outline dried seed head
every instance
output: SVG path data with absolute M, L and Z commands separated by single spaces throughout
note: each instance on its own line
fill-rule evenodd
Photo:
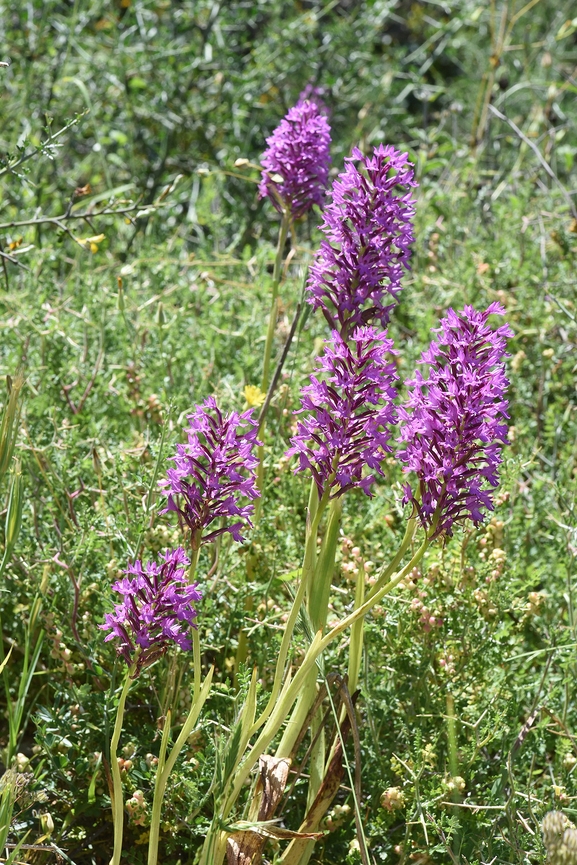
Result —
M 577 865 L 577 830 L 572 822 L 560 811 L 553 811 L 546 814 L 542 822 L 543 839 L 547 852 L 549 865 Z
M 383 792 L 380 799 L 380 803 L 383 808 L 390 811 L 399 810 L 405 807 L 405 797 L 403 792 L 400 787 L 390 787 Z

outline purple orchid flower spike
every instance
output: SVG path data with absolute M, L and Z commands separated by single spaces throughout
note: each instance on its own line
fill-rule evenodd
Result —
M 337 324 L 344 335 L 356 327 L 375 321 L 386 327 L 401 289 L 401 280 L 405 270 L 409 269 L 410 247 L 414 239 L 412 221 L 415 210 L 411 191 L 416 185 L 412 164 L 408 162 L 408 155 L 389 146 L 379 145 L 371 157 L 365 157 L 356 147 L 347 161 L 345 169 L 333 184 L 331 202 L 326 205 L 320 229 L 325 236 L 311 266 L 307 285 L 308 301 L 315 308 L 321 308 L 333 328 Z
M 165 653 L 172 643 L 187 651 L 193 647 L 187 633 L 190 627 L 195 627 L 197 612 L 194 605 L 203 598 L 195 583 L 189 584 L 186 572 L 190 562 L 182 548 L 165 551 L 161 565 L 151 561 L 144 566 L 140 560 L 127 568 L 126 576 L 111 587 L 123 597 L 122 603 L 116 605 L 114 612 L 105 615 L 105 622 L 98 627 L 109 632 L 104 641 L 119 640 L 116 652 L 125 659 L 129 667 L 136 661 L 136 668 L 132 674 L 135 678 L 143 668 L 151 664 Z
M 328 183 L 328 174 L 330 162 L 330 127 L 324 112 L 315 100 L 298 101 L 267 140 L 267 148 L 261 160 L 263 169 L 259 192 L 261 197 L 268 197 L 279 212 L 287 208 L 293 219 L 299 218 L 316 204 L 322 208 Z
M 172 457 L 174 467 L 167 470 L 167 478 L 159 482 L 168 498 L 167 506 L 160 513 L 176 512 L 183 526 L 190 530 L 193 550 L 226 532 L 230 533 L 236 541 L 243 541 L 242 528 L 252 525 L 250 517 L 254 509 L 252 501 L 261 495 L 256 486 L 256 470 L 259 460 L 252 452 L 257 444 L 258 422 L 252 418 L 252 410 L 239 414 L 235 412 L 225 416 L 218 409 L 215 399 L 211 396 L 188 417 L 187 444 L 178 444 L 176 456 Z M 227 523 L 204 535 L 202 531 L 221 518 Z
M 413 380 L 408 381 L 409 397 L 406 405 L 399 409 L 401 440 L 405 445 L 396 455 L 405 463 L 404 472 L 416 472 L 420 488 L 416 494 L 409 483 L 404 488 L 404 503 L 412 502 L 422 524 L 432 537 L 443 533 L 451 535 L 453 524 L 470 520 L 477 525 L 483 521 L 485 511 L 493 509 L 491 491 L 498 485 L 498 467 L 502 460 L 501 449 L 507 442 L 508 403 L 505 396 L 508 383 L 505 373 L 506 339 L 513 334 L 507 324 L 493 330 L 487 320 L 492 314 L 503 315 L 506 311 L 497 303 L 493 303 L 482 313 L 467 305 L 459 314 L 450 309 L 436 331 L 441 335 L 423 354 L 420 362 L 429 366 L 427 380 L 417 371 Z
M 331 499 L 354 487 L 361 488 L 368 496 L 376 474 L 383 474 L 381 464 L 386 454 L 391 452 L 389 426 L 395 423 L 396 416 L 393 401 L 396 395 L 393 383 L 398 377 L 390 356 L 395 353 L 392 341 L 371 327 L 356 329 L 349 344 L 335 331 L 322 356 L 317 359 L 317 371 L 323 378 L 311 375 L 311 384 L 303 388 L 297 433 L 291 440 L 292 446 L 286 454 L 299 456 L 299 464 L 295 472 L 310 469 L 321 497 L 329 489 Z M 365 466 L 371 470 L 372 474 L 365 475 Z

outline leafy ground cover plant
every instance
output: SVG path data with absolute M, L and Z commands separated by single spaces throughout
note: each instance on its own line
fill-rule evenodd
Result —
M 242 5 L 233 14 L 209 4 L 154 7 L 138 2 L 128 6 L 37 4 L 2 12 L 8 66 L 2 98 L 2 151 L 14 153 L 1 179 L 5 206 L 2 374 L 24 370 L 23 413 L 15 424 L 14 497 L 6 475 L 2 487 L 18 533 L 6 539 L 1 605 L 7 688 L 2 748 L 12 750 L 1 799 L 13 815 L 5 858 L 109 862 L 113 848 L 110 747 L 124 670 L 99 626 L 112 609 L 111 589 L 129 563 L 158 561 L 164 550 L 191 544 L 158 486 L 179 443 L 186 449 L 185 417 L 213 394 L 223 417 L 263 406 L 262 361 L 273 293 L 279 293 L 271 343 L 272 371 L 291 333 L 304 284 L 319 262 L 318 210 L 295 222 L 274 269 L 274 238 L 282 218 L 257 191 L 265 140 L 311 79 L 330 114 L 333 182 L 355 142 L 367 159 L 383 141 L 394 142 L 415 166 L 413 255 L 387 329 L 397 351 L 388 374 L 407 413 L 405 442 L 386 437 L 370 498 L 352 486 L 328 502 L 308 555 L 322 563 L 334 545 L 325 637 L 373 596 L 383 566 L 393 560 L 413 506 L 417 538 L 432 526 L 422 500 L 434 508 L 444 493 L 430 473 L 410 486 L 395 451 L 405 449 L 415 462 L 427 440 L 429 390 L 413 372 L 421 353 L 450 307 L 469 328 L 468 305 L 481 313 L 498 301 L 508 322 L 509 438 L 491 519 L 435 543 L 363 621 L 336 635 L 323 652 L 319 697 L 310 721 L 320 732 L 308 758 L 314 780 L 291 770 L 267 840 L 254 831 L 257 797 L 243 786 L 233 824 L 211 827 L 253 701 L 256 722 L 267 707 L 302 568 L 310 497 L 286 452 L 293 438 L 315 468 L 316 419 L 298 411 L 306 394 L 319 403 L 324 375 L 346 349 L 332 337 L 321 314 L 298 315 L 292 344 L 267 407 L 262 507 L 239 543 L 226 531 L 198 548 L 200 662 L 176 649 L 142 671 L 129 690 L 117 763 L 125 799 L 125 861 L 145 862 L 156 825 L 161 856 L 193 862 L 210 832 L 257 837 L 267 859 L 301 855 L 312 839 L 277 836 L 301 830 L 311 788 L 323 784 L 320 760 L 345 767 L 335 798 L 319 824 L 311 861 L 359 861 L 363 840 L 355 825 L 356 795 L 370 859 L 381 861 L 527 862 L 556 856 L 574 819 L 574 424 L 573 189 L 574 113 L 570 105 L 574 49 L 571 8 L 538 3 L 530 9 L 398 6 L 391 15 L 377 4 L 299 9 Z M 315 638 L 308 597 L 291 636 L 296 671 Z M 200 728 L 180 740 L 195 699 L 194 681 L 215 666 Z M 88 185 L 72 206 L 87 228 L 72 237 L 45 216 L 65 216 L 72 192 Z M 26 156 L 88 105 L 92 111 L 35 156 L 14 167 L 27 136 Z M 254 777 L 282 781 L 285 762 L 273 752 Z M 352 712 L 336 671 L 359 683 L 361 694 Z M 345 408 L 330 397 L 312 415 L 335 411 L 335 427 Z M 352 340 L 327 295 L 326 306 L 347 346 Z M 102 194 L 117 214 L 92 219 Z M 429 364 L 445 382 L 444 359 L 432 349 Z M 122 197 L 144 214 L 125 223 Z M 342 240 L 328 238 L 328 263 L 337 260 Z M 346 407 L 356 424 L 358 417 L 353 382 Z M 545 823 L 544 847 L 539 822 L 552 809 L 566 814 Z M 311 736 L 296 745 L 299 767 L 311 745 Z M 358 481 L 354 448 L 345 487 Z M 468 502 L 453 498 L 447 504 L 464 518 Z M 154 214 L 145 212 L 184 174 Z M 312 614 L 325 610 L 321 590 L 312 598 Z M 337 716 L 344 740 L 331 750 Z M 363 321 L 377 339 L 385 323 Z M 329 496 L 343 487 L 328 474 Z

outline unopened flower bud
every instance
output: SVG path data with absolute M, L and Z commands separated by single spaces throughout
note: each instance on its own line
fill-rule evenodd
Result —
M 165 323 L 165 319 L 164 306 L 162 302 L 160 301 L 157 306 L 155 318 L 155 323 L 161 328 Z
M 453 793 L 455 792 L 460 793 L 464 792 L 466 787 L 466 783 L 464 779 L 460 776 L 455 776 L 450 778 L 446 783 L 446 788 L 449 793 Z
M 50 836 L 54 830 L 54 822 L 51 814 L 47 812 L 39 815 L 40 824 L 42 833 L 47 836 Z
M 18 752 L 14 759 L 14 767 L 17 772 L 25 772 L 30 764 L 30 760 L 24 753 Z

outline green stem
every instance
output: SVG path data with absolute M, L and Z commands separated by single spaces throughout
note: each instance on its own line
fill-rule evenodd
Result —
M 114 846 L 113 855 L 110 861 L 110 865 L 120 865 L 122 849 L 124 814 L 124 808 L 122 782 L 118 762 L 117 751 L 123 724 L 126 699 L 132 682 L 131 674 L 134 670 L 135 664 L 127 670 L 123 688 L 120 696 L 110 748 L 110 766 L 113 784 L 113 798 L 112 802 L 113 810 L 114 838 Z
M 243 786 L 253 767 L 268 746 L 283 724 L 309 673 L 316 663 L 317 659 L 336 637 L 364 616 L 387 594 L 395 588 L 420 561 L 429 545 L 429 538 L 425 538 L 424 542 L 406 566 L 375 593 L 368 597 L 362 605 L 342 620 L 323 637 L 320 631 L 314 638 L 299 669 L 293 678 L 285 682 L 274 711 L 269 718 L 261 734 L 240 766 L 233 788 L 224 804 L 220 817 L 225 820 L 241 792 Z
M 195 627 L 193 631 L 193 652 L 194 672 L 192 705 L 186 720 L 166 762 L 163 772 L 163 782 L 165 786 L 169 775 L 181 750 L 192 731 L 208 694 L 213 674 L 214 668 L 210 669 L 204 681 L 201 686 L 201 662 L 200 641 L 198 631 Z
M 234 687 L 238 690 L 238 672 L 241 668 L 241 664 L 245 663 L 248 657 L 248 637 L 247 628 L 241 628 L 239 633 L 237 649 L 235 658 L 234 675 Z M 256 561 L 256 557 L 251 549 L 247 554 L 245 558 L 246 563 L 245 576 L 245 584 L 247 585 L 252 582 L 254 574 L 254 566 Z M 244 610 L 246 618 L 249 619 L 254 607 L 254 594 L 247 590 L 244 600 Z
M 324 651 L 333 639 L 361 618 L 363 618 L 383 597 L 394 589 L 421 560 L 429 545 L 430 541 L 427 537 L 406 566 L 383 586 L 379 588 L 376 592 L 370 594 L 362 605 L 338 623 L 324 638 L 321 642 L 319 651 Z M 374 590 L 378 587 L 375 584 Z
M 196 570 L 198 563 L 200 552 L 200 538 L 198 538 L 198 547 L 193 547 L 190 557 L 190 565 L 188 571 L 188 580 L 191 585 L 194 580 Z
M 316 516 L 319 505 L 318 487 L 314 479 L 312 479 L 309 494 L 309 498 L 307 508 L 307 532 Z
M 193 628 L 192 632 L 193 644 L 193 668 L 194 672 L 193 687 L 193 703 L 196 704 L 199 698 L 201 689 L 201 661 L 200 640 L 198 630 L 198 628 Z
M 348 689 L 351 696 L 356 691 L 361 664 L 363 648 L 364 631 L 363 620 L 359 619 L 352 625 L 349 648 L 348 675 Z M 364 601 L 365 579 L 364 565 L 359 570 L 357 577 L 355 594 L 354 609 L 361 607 Z
M 317 563 L 317 539 L 319 526 L 329 501 L 328 497 L 329 493 L 328 489 L 323 492 L 322 498 L 318 499 L 318 492 L 316 498 L 311 494 L 309 498 L 309 506 L 311 509 L 307 515 L 307 522 L 305 544 L 305 549 L 303 559 L 303 578 L 306 584 L 307 595 L 310 597 L 313 590 L 313 581 L 316 575 Z
M 417 523 L 416 518 L 412 517 L 408 521 L 404 536 L 398 551 L 389 565 L 381 575 L 371 589 L 367 597 L 367 601 L 371 599 L 382 587 L 395 571 L 402 560 L 406 552 L 413 540 L 417 527 Z
M 301 692 L 313 679 L 316 688 L 316 663 L 318 658 L 331 642 L 345 630 L 359 621 L 388 593 L 393 590 L 420 561 L 429 546 L 430 540 L 428 535 L 408 564 L 395 575 L 394 572 L 412 542 L 417 525 L 415 519 L 410 519 L 401 546 L 389 566 L 380 577 L 365 601 L 334 627 L 323 638 L 322 631 L 317 632 L 310 645 L 301 666 L 292 679 L 290 668 L 281 688 L 281 679 L 292 635 L 306 586 L 313 573 L 316 550 L 316 535 L 321 516 L 326 506 L 323 495 L 313 519 L 308 521 L 303 572 L 300 585 L 287 625 L 276 669 L 273 692 L 265 710 L 250 732 L 256 732 L 264 722 L 262 731 L 238 769 L 231 790 L 219 810 L 206 836 L 201 857 L 201 865 L 220 865 L 226 854 L 226 832 L 222 827 L 235 805 L 252 770 L 285 722 L 295 701 Z M 431 536 L 434 532 L 436 524 L 434 517 Z
M 352 625 L 349 646 L 348 673 L 347 687 L 351 696 L 356 692 L 362 659 L 362 654 L 364 642 L 364 621 L 361 617 Z M 356 581 L 354 609 L 358 609 L 364 603 L 365 595 L 365 575 L 364 566 L 360 566 Z M 341 734 L 339 725 L 338 732 L 338 737 L 335 737 L 332 748 L 326 763 L 329 766 L 335 753 Z M 343 705 L 338 725 L 342 724 L 347 714 L 347 709 Z M 329 698 L 333 701 L 328 690 Z M 343 749 L 343 754 L 347 753 Z
M 447 692 L 446 697 L 447 731 L 449 764 L 450 771 L 453 778 L 459 776 L 458 754 L 456 728 L 455 709 L 453 694 Z
M 9 740 L 6 749 L 3 761 L 6 767 L 9 768 L 11 764 L 11 749 L 13 737 L 14 715 L 14 709 L 10 687 L 10 682 L 6 662 L 6 657 L 4 651 L 4 640 L 1 614 L 0 617 L 0 665 L 4 688 L 6 701 L 8 725 L 9 725 Z
M 321 787 L 324 778 L 325 770 L 325 757 L 326 743 L 325 730 L 323 722 L 323 711 L 317 711 L 311 722 L 311 739 L 313 740 L 318 733 L 318 737 L 312 749 L 309 762 L 309 781 L 307 793 L 307 810 L 311 808 Z
M 17 698 L 13 701 L 10 689 L 10 683 L 7 666 L 5 664 L 4 641 L 1 617 L 0 618 L 0 666 L 6 698 L 8 724 L 9 730 L 8 741 L 4 754 L 4 762 L 6 767 L 10 767 L 13 759 L 16 754 L 20 737 L 26 724 L 25 716 L 26 702 L 38 662 L 45 634 L 43 630 L 39 631 L 35 644 L 33 640 L 35 627 L 41 607 L 40 595 L 37 595 L 32 606 L 31 616 L 25 633 L 23 666 L 19 679 Z
M 158 760 L 152 809 L 149 836 L 148 861 L 148 865 L 156 865 L 158 854 L 158 850 L 162 801 L 162 795 L 159 795 L 159 784 L 165 764 L 168 741 L 171 725 L 171 714 L 170 710 L 166 714 Z
M 331 501 L 327 529 L 322 545 L 318 561 L 307 576 L 308 591 L 308 613 L 315 633 L 325 629 L 328 610 L 328 605 L 334 568 L 335 557 L 342 512 L 342 498 L 338 497 Z M 287 724 L 276 753 L 276 757 L 288 757 L 292 752 L 296 740 L 316 697 L 317 690 L 316 686 L 317 670 L 313 667 L 299 695 L 291 717 Z M 318 528 L 318 519 L 316 519 L 307 538 L 316 555 L 316 539 Z M 328 502 L 328 490 L 323 495 L 317 510 L 317 516 L 321 516 Z M 320 759 L 320 746 L 318 742 L 313 756 L 317 764 Z M 314 785 L 311 778 L 309 786 L 318 790 L 320 783 Z
M 163 733 L 156 778 L 151 819 L 150 835 L 148 857 L 148 865 L 156 865 L 158 854 L 159 830 L 162 804 L 169 776 L 182 749 L 193 730 L 209 692 L 214 668 L 211 668 L 201 686 L 201 658 L 199 634 L 197 629 L 193 629 L 193 643 L 194 677 L 192 705 L 181 731 L 166 760 L 165 759 L 168 736 L 167 727 L 171 726 L 168 716 Z
M 272 352 L 272 347 L 276 325 L 278 310 L 278 299 L 284 249 L 291 221 L 290 211 L 287 208 L 283 213 L 279 234 L 273 273 L 272 294 L 271 305 L 265 347 L 261 385 L 261 391 L 266 394 L 269 384 L 271 358 Z M 259 435 L 262 435 L 262 430 L 259 430 Z
M 274 755 L 278 758 L 286 758 L 291 755 L 296 741 L 311 707 L 315 700 L 317 693 L 317 669 L 315 665 L 308 673 L 301 687 L 290 717 L 287 722 L 280 742 Z
M 324 630 L 326 623 L 331 586 L 334 572 L 334 565 L 342 513 L 342 497 L 339 496 L 331 501 L 326 533 L 324 537 L 317 566 L 314 570 L 314 578 L 311 582 L 309 597 L 309 614 L 315 631 Z
M 9 766 L 17 751 L 18 741 L 26 725 L 26 720 L 23 722 L 28 694 L 37 665 L 44 638 L 44 631 L 40 631 L 34 648 L 32 652 L 32 658 L 30 658 L 30 652 L 32 648 L 32 635 L 27 628 L 24 664 L 19 684 L 17 701 L 14 708 L 13 723 L 10 729 L 10 740 Z
M 319 524 L 327 504 L 328 495 L 324 494 L 319 502 L 318 495 L 311 490 L 309 501 L 309 511 L 307 515 L 307 529 L 302 571 L 300 583 L 286 624 L 276 665 L 271 694 L 264 710 L 251 729 L 251 735 L 259 729 L 267 720 L 272 712 L 281 689 L 284 670 L 297 619 L 313 574 L 316 556 L 316 542 Z M 313 482 L 316 492 L 316 486 Z
M 278 313 L 278 301 L 284 249 L 291 221 L 290 211 L 284 208 L 280 227 L 273 273 L 271 306 L 265 344 L 261 385 L 261 392 L 266 393 L 269 386 L 272 351 Z M 258 463 L 257 474 L 257 488 L 261 494 L 261 498 L 256 501 L 254 520 L 256 524 L 260 519 L 262 508 L 262 495 L 264 487 L 264 455 L 265 449 L 263 444 L 257 448 Z M 258 438 L 264 442 L 266 422 L 263 418 L 258 431 Z

